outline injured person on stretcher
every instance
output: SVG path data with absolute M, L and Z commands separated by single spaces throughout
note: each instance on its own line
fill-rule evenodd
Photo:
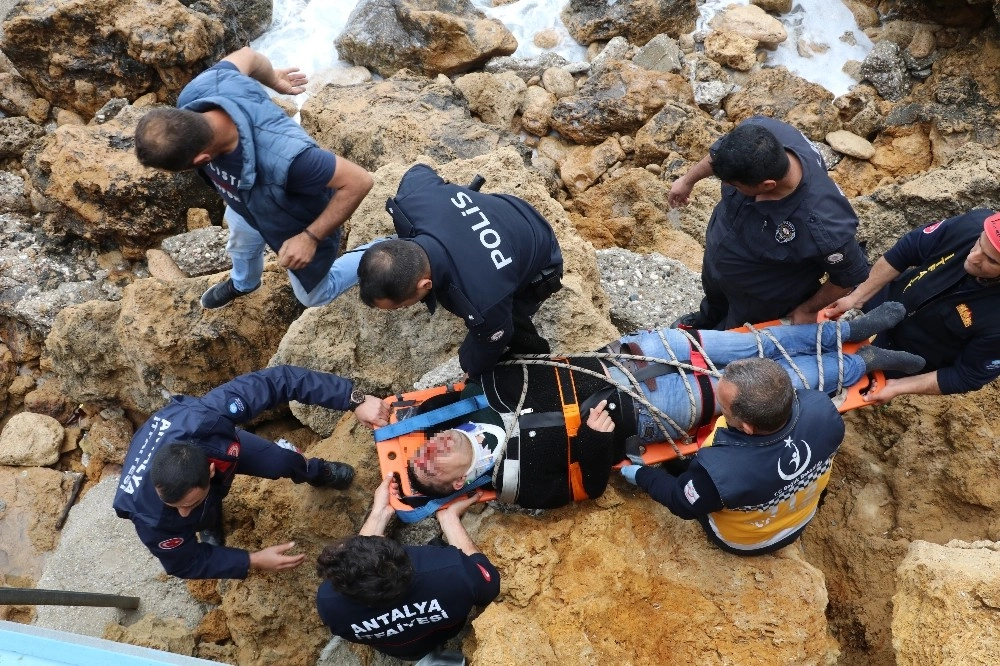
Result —
M 716 388 L 725 366 L 736 360 L 763 356 L 780 364 L 797 409 L 804 389 L 819 389 L 829 394 L 861 380 L 868 372 L 889 369 L 913 374 L 923 367 L 922 357 L 863 345 L 856 353 L 839 353 L 841 343 L 861 342 L 901 321 L 906 310 L 897 303 L 888 303 L 852 321 L 774 327 L 747 332 L 662 330 L 638 332 L 625 337 L 594 354 L 547 360 L 517 360 L 494 368 L 463 389 L 462 397 L 484 393 L 489 406 L 441 425 L 441 429 L 418 448 L 407 464 L 408 485 L 413 492 L 438 499 L 491 481 L 498 499 L 528 508 L 554 508 L 576 500 L 598 497 L 605 491 L 612 467 L 627 456 L 633 460 L 645 444 L 681 439 L 726 411 Z M 843 427 L 830 400 L 823 398 L 836 420 Z M 635 483 L 635 470 L 625 477 Z

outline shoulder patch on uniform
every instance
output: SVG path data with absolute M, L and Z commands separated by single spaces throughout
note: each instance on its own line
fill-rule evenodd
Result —
M 487 582 L 491 582 L 492 578 L 488 570 L 480 564 L 476 563 L 476 565 L 479 569 L 483 577 Z
M 238 457 L 240 452 L 240 446 L 238 442 L 231 442 L 227 450 L 227 455 L 234 457 Z
M 929 225 L 923 229 L 923 233 L 928 234 L 933 233 L 944 221 L 940 221 L 933 224 Z
M 502 339 L 504 335 L 504 330 L 502 329 L 497 331 L 490 336 L 490 341 L 496 342 Z
M 159 549 L 166 550 L 175 549 L 184 543 L 184 538 L 180 537 L 174 537 L 162 541 L 157 544 Z
M 844 253 L 836 252 L 831 254 L 826 257 L 826 261 L 831 264 L 835 264 L 841 262 L 844 258 Z
M 689 480 L 684 487 L 683 492 L 685 497 L 692 505 L 697 502 L 700 498 L 700 496 L 694 487 L 693 480 Z
M 985 366 L 987 370 L 996 370 L 1000 369 L 1000 359 L 995 359 L 987 362 Z
M 970 308 L 965 303 L 961 303 L 956 306 L 956 310 L 962 322 L 964 327 L 968 328 L 973 325 L 973 317 Z
M 775 240 L 779 243 L 786 243 L 792 241 L 796 236 L 796 229 L 793 223 L 788 220 L 786 220 L 778 224 L 775 234 Z
M 240 397 L 235 397 L 229 402 L 228 409 L 231 414 L 237 414 L 246 411 L 246 406 Z

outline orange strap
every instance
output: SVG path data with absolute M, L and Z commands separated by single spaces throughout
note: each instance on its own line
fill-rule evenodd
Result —
M 578 462 L 572 461 L 572 440 L 578 433 L 581 423 L 581 416 L 575 388 L 575 382 L 572 372 L 567 368 L 554 367 L 555 375 L 564 417 L 567 436 L 567 457 L 569 488 L 574 501 L 579 501 L 590 498 L 584 488 L 581 468 Z M 568 359 L 562 358 L 553 359 L 568 363 Z

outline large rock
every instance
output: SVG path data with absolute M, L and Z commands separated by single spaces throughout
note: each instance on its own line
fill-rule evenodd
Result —
M 646 70 L 625 62 L 618 61 L 610 64 L 600 73 L 589 78 L 576 95 L 559 99 L 553 111 L 552 129 L 578 143 L 587 144 L 600 143 L 614 133 L 632 134 L 669 101 L 693 104 L 694 100 L 690 84 L 681 75 Z
M 693 270 L 700 271 L 703 248 L 700 244 L 709 215 L 719 195 L 718 180 L 706 179 L 698 185 L 692 195 L 690 205 L 671 211 L 668 201 L 669 184 L 646 169 L 622 169 L 609 178 L 574 198 L 570 206 L 570 218 L 582 236 L 599 248 L 622 247 L 638 253 L 657 252 L 682 262 Z
M 527 86 L 516 74 L 507 72 L 502 74 L 474 73 L 459 77 L 454 83 L 468 100 L 470 111 L 485 123 L 501 129 L 509 131 L 514 129 L 514 117 L 521 108 Z
M 716 121 L 694 106 L 677 102 L 669 102 L 635 133 L 635 145 L 636 161 L 638 165 L 657 164 L 672 154 L 678 154 L 692 162 L 697 162 L 708 154 L 709 147 L 732 127 Z
M 610 316 L 617 329 L 623 334 L 640 330 L 668 328 L 673 321 L 682 315 L 697 310 L 703 297 L 703 290 L 700 274 L 691 270 L 678 261 L 670 259 L 658 253 L 639 254 L 615 247 L 597 251 L 598 264 L 601 272 L 602 285 L 610 300 Z
M 945 166 L 929 170 L 900 184 L 891 184 L 880 187 L 867 196 L 854 199 L 852 203 L 861 221 L 858 237 L 868 241 L 867 251 L 870 257 L 877 257 L 890 247 L 902 234 L 915 227 L 963 213 L 974 208 L 991 208 L 1000 210 L 1000 196 L 995 185 L 1000 175 L 1000 151 L 969 143 L 958 152 L 952 162 Z
M 515 663 L 628 664 L 650 666 L 671 663 L 696 664 L 834 664 L 840 650 L 826 628 L 827 594 L 822 573 L 803 560 L 796 547 L 787 548 L 772 557 L 736 558 L 711 547 L 697 523 L 681 521 L 639 491 L 614 481 L 601 499 L 547 512 L 543 516 L 499 515 L 483 518 L 476 543 L 503 573 L 501 600 L 489 606 L 473 623 L 473 635 L 465 646 L 475 645 L 475 663 L 492 666 Z M 776 617 L 795 617 L 795 622 L 775 622 Z
M 62 425 L 55 419 L 50 416 L 26 412 L 21 412 L 11 417 L 0 432 L 0 465 L 29 466 L 48 466 L 58 461 L 60 448 L 62 444 L 64 432 Z
M 866 56 L 861 66 L 861 76 L 875 87 L 883 98 L 892 101 L 901 100 L 910 90 L 910 79 L 898 45 L 890 41 L 880 41 L 875 46 Z
M 660 33 L 676 38 L 694 29 L 698 11 L 695 0 L 622 0 L 611 3 L 600 0 L 570 0 L 561 13 L 562 19 L 572 37 L 581 44 L 586 45 L 596 41 L 606 41 L 617 36 L 624 36 L 632 44 L 643 45 Z
M 782 66 L 753 72 L 741 89 L 726 98 L 723 105 L 729 120 L 737 123 L 753 115 L 763 115 L 782 120 L 795 126 L 813 141 L 822 141 L 829 132 L 840 129 L 839 113 L 833 102 L 833 94 L 821 86 L 810 82 L 790 72 Z
M 54 106 L 73 110 L 88 119 L 110 99 L 123 97 L 132 100 L 152 91 L 164 99 L 174 95 L 199 71 L 261 35 L 271 22 L 272 0 L 233 0 L 225 2 L 183 2 L 176 0 L 145 2 L 138 0 L 96 0 L 88 3 L 69 0 L 41 0 L 18 3 L 3 25 L 1 48 L 37 92 Z
M 43 554 L 53 549 L 58 541 L 58 534 L 55 527 L 73 483 L 73 476 L 56 470 L 39 467 L 0 467 L 0 529 L 0 561 L 4 562 L 0 579 L 6 577 L 6 585 L 31 587 L 43 571 Z
M 134 128 L 142 111 L 128 106 L 114 120 L 100 125 L 65 125 L 59 128 L 38 147 L 25 155 L 24 162 L 29 175 L 33 198 L 37 198 L 44 214 L 44 226 L 49 233 L 70 234 L 95 242 L 111 241 L 118 245 L 127 258 L 141 259 L 147 249 L 166 236 L 186 230 L 188 208 L 206 208 L 217 211 L 221 210 L 220 198 L 192 172 L 174 174 L 141 166 L 134 155 Z
M 196 11 L 175 0 L 148 3 L 135 0 L 98 0 L 83 3 L 70 0 L 41 0 L 19 3 L 3 25 L 3 40 L 0 46 L 25 78 L 53 105 L 73 110 L 89 119 L 108 100 L 117 97 L 133 99 L 147 92 L 175 92 L 191 78 L 193 69 L 206 67 L 224 54 L 223 22 L 201 11 Z M 198 7 L 221 9 L 223 5 L 203 4 Z
M 347 295 L 325 307 L 309 309 L 289 329 L 271 363 L 293 363 L 360 379 L 368 389 L 381 394 L 410 389 L 417 379 L 455 354 L 466 329 L 457 317 L 439 308 L 433 317 L 419 304 L 406 310 L 386 311 L 366 308 L 358 299 Z M 599 285 L 599 277 L 592 247 L 578 236 L 558 203 L 554 201 L 514 150 L 506 149 L 484 156 L 439 166 L 440 175 L 455 182 L 468 182 L 477 172 L 487 179 L 482 191 L 510 193 L 528 200 L 552 224 L 563 251 L 565 272 L 562 290 L 546 301 L 534 319 L 541 333 L 552 343 L 554 351 L 567 352 L 595 349 L 618 336 L 607 315 L 607 300 Z M 381 168 L 375 175 L 375 187 L 356 212 L 354 218 L 366 220 L 365 226 L 353 226 L 348 245 L 355 246 L 392 231 L 391 219 L 384 211 L 384 200 L 395 193 L 399 181 L 408 166 L 392 164 Z M 295 405 L 292 413 L 318 433 L 329 433 L 333 422 L 326 409 Z
M 265 270 L 261 288 L 224 310 L 206 311 L 200 307 L 199 297 L 217 278 L 190 278 L 163 283 L 154 279 L 141 280 L 127 287 L 120 302 L 93 301 L 61 311 L 45 344 L 52 368 L 62 380 L 64 391 L 80 402 L 116 401 L 124 408 L 148 414 L 162 406 L 171 393 L 200 395 L 237 375 L 265 367 L 287 327 L 303 310 L 293 294 L 284 271 Z
M 906 396 L 894 399 L 884 410 L 859 409 L 846 416 L 847 434 L 833 467 L 829 495 L 804 536 L 807 559 L 824 570 L 830 596 L 832 629 L 842 637 L 852 663 L 897 664 L 891 625 L 897 587 L 905 585 L 912 590 L 896 570 L 904 560 L 910 543 L 919 540 L 943 545 L 954 539 L 970 542 L 1000 538 L 997 509 L 1000 502 L 1000 446 L 992 417 L 999 396 L 998 386 L 988 386 L 976 393 L 944 397 Z M 964 553 L 956 552 L 952 556 L 966 570 Z M 903 663 L 947 663 L 931 661 Z
M 431 76 L 441 73 L 448 75 L 469 71 L 486 63 L 491 57 L 511 55 L 517 49 L 517 41 L 499 20 L 489 18 L 468 0 L 362 0 L 352 11 L 344 31 L 334 40 L 340 56 L 356 64 L 366 66 L 387 78 L 403 68 Z
M 715 31 L 736 33 L 767 47 L 772 49 L 787 39 L 787 32 L 781 22 L 755 4 L 745 5 L 734 5 L 728 7 L 713 18 L 710 24 Z
M 970 543 L 955 541 L 942 545 L 918 541 L 911 544 L 906 557 L 897 570 L 897 591 L 893 598 L 893 645 L 898 666 L 929 666 L 941 664 L 961 664 L 986 666 L 995 662 L 1000 650 L 1000 624 L 995 620 L 1000 603 L 1000 544 L 993 542 Z
M 0 118 L 0 159 L 5 159 L 13 157 L 19 159 L 32 143 L 44 135 L 45 131 L 38 125 L 32 122 L 28 118 L 16 116 L 7 118 Z
M 345 87 L 326 86 L 309 98 L 302 108 L 302 127 L 325 147 L 373 171 L 390 162 L 410 163 L 422 154 L 443 162 L 486 154 L 502 146 L 517 146 L 527 160 L 530 152 L 514 133 L 487 125 L 472 118 L 465 97 L 459 89 L 445 79 L 436 80 L 403 72 L 389 79 L 361 86 Z

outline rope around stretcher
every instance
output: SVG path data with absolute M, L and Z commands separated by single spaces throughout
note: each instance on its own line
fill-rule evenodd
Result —
M 495 452 L 493 479 L 495 487 L 499 469 L 526 398 L 529 380 L 527 366 L 536 365 L 562 368 L 592 376 L 614 386 L 631 397 L 646 409 L 668 443 L 680 459 L 687 459 L 666 429 L 668 424 L 675 432 L 683 433 L 680 439 L 686 444 L 694 441 L 688 431 L 697 423 L 697 401 L 686 372 L 706 374 L 717 379 L 722 375 L 699 341 L 685 329 L 676 329 L 685 336 L 692 350 L 698 351 L 705 360 L 707 368 L 702 368 L 679 360 L 672 347 L 668 344 L 662 331 L 657 331 L 662 345 L 669 355 L 669 359 L 649 356 L 606 352 L 585 352 L 572 355 L 578 358 L 594 358 L 608 361 L 625 375 L 632 388 L 623 386 L 605 374 L 575 365 L 555 355 L 528 354 L 515 356 L 510 360 L 498 363 L 498 365 L 521 365 L 523 372 L 522 390 L 516 407 L 506 429 L 504 441 L 499 444 Z M 653 405 L 645 396 L 636 377 L 621 361 L 639 361 L 676 367 L 689 398 L 690 418 L 688 428 L 683 428 L 667 414 Z M 755 338 L 759 358 L 764 358 L 763 337 L 771 341 L 803 385 L 808 386 L 805 376 L 787 351 L 767 328 L 758 329 L 748 322 L 744 325 Z M 839 321 L 835 323 L 838 372 L 836 392 L 842 392 L 844 371 L 842 328 Z M 816 336 L 817 390 L 824 391 L 822 339 L 823 326 L 819 325 Z

